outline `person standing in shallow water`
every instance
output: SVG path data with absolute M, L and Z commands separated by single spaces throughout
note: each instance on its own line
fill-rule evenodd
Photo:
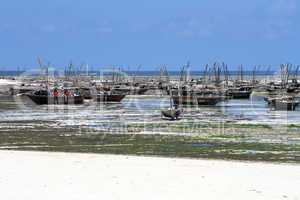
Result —
M 74 96 L 81 96 L 81 94 L 78 88 L 76 88 L 74 94 Z
M 68 101 L 70 93 L 68 89 L 64 89 L 64 104 L 68 104 Z
M 58 98 L 59 94 L 58 90 L 55 88 L 53 92 L 54 100 L 54 104 L 59 104 Z

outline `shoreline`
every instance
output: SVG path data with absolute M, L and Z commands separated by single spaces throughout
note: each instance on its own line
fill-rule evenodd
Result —
M 15 149 L 9 150 L 11 149 L 0 148 L 0 154 L 3 153 L 12 153 L 10 154 L 19 153 L 25 153 L 40 154 L 49 154 L 49 155 L 53 154 L 61 156 L 65 155 L 84 156 L 100 156 L 107 157 L 107 156 L 123 158 L 137 158 L 135 159 L 142 158 L 157 159 L 176 160 L 203 161 L 208 161 L 225 162 L 230 162 L 244 164 L 256 164 L 286 166 L 284 165 L 293 166 L 299 166 L 300 168 L 300 162 L 285 162 L 275 161 L 253 160 L 248 160 L 226 159 L 227 158 L 222 159 L 205 157 L 178 157 L 154 155 L 146 155 L 140 154 L 142 155 L 128 154 L 120 154 L 106 153 L 84 152 L 80 152 L 72 151 L 68 152 L 64 151 L 58 151 L 28 150 L 24 150 L 20 149 L 20 150 Z

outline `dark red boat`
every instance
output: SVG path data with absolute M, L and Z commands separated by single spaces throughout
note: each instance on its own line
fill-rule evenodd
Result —
M 97 94 L 96 99 L 97 102 L 120 102 L 127 96 L 122 94 L 117 94 L 103 93 L 99 93 L 101 94 Z
M 61 96 L 57 97 L 57 100 L 55 100 L 55 97 L 51 95 L 50 94 L 48 91 L 44 90 L 40 90 L 32 93 L 26 94 L 27 97 L 35 103 L 39 105 L 59 104 L 82 104 L 84 103 L 84 99 L 83 96 L 77 95 L 79 96 L 73 95 L 75 96 L 70 96 L 67 98 L 63 96 Z
M 172 98 L 175 105 L 215 105 L 224 99 L 223 97 L 219 96 L 202 96 L 192 95 L 190 96 L 173 96 Z

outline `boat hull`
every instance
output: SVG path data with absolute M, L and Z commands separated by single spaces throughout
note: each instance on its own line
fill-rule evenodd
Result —
M 51 96 L 38 95 L 34 95 L 28 94 L 29 95 L 25 95 L 36 104 L 41 105 L 61 104 L 83 104 L 84 102 L 84 98 L 81 96 L 74 96 L 66 98 L 62 96 L 58 97 L 56 102 L 55 97 Z
M 294 111 L 299 104 L 298 102 L 275 102 L 274 108 L 276 109 L 274 110 L 290 111 Z
M 276 110 L 289 111 L 294 111 L 299 104 L 300 102 L 298 101 L 296 101 L 292 98 L 287 100 L 280 98 L 264 98 L 264 99 L 268 104 L 268 105 Z
M 179 105 L 196 105 L 211 106 L 215 105 L 221 101 L 222 101 L 222 97 L 206 96 L 175 96 L 173 97 L 172 97 L 174 104 Z
M 120 94 L 98 94 L 96 97 L 96 101 L 99 102 L 120 102 L 124 99 L 126 95 Z
M 173 110 L 168 110 L 162 111 L 162 113 L 163 117 L 168 118 L 173 120 L 178 119 L 178 118 L 181 114 L 181 111 L 177 109 Z
M 148 90 L 148 88 L 135 88 L 133 89 L 129 88 L 125 88 L 119 89 L 121 88 L 116 88 L 111 91 L 113 92 L 126 95 L 141 95 L 145 94 Z
M 251 95 L 252 91 L 230 91 L 226 94 L 228 94 L 228 96 L 230 96 L 234 99 L 249 99 Z

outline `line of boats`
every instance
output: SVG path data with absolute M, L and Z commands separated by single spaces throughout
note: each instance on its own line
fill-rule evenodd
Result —
M 56 97 L 53 95 L 53 91 L 41 86 L 37 87 L 31 86 L 19 86 L 11 87 L 8 94 L 11 96 L 28 97 L 30 100 L 39 105 L 46 104 L 83 104 L 85 100 L 93 100 L 99 102 L 120 102 L 128 95 L 142 95 L 147 92 L 152 94 L 154 90 L 160 90 L 162 95 L 169 95 L 172 100 L 173 104 L 179 106 L 184 105 L 213 106 L 223 101 L 230 99 L 249 99 L 253 91 L 258 91 L 261 89 L 250 84 L 238 85 L 225 88 L 219 87 L 221 88 L 200 85 L 199 87 L 185 85 L 181 87 L 173 87 L 170 85 L 163 87 L 154 87 L 146 84 L 142 85 L 131 86 L 118 84 L 117 86 L 111 86 L 103 85 L 100 87 L 95 86 L 87 87 L 62 87 L 59 91 L 60 95 Z M 269 93 L 266 94 L 264 99 L 270 107 L 276 110 L 295 110 L 299 103 L 296 93 L 282 93 L 282 88 L 270 91 L 264 90 Z M 69 90 L 69 96 L 64 95 L 64 90 Z
M 39 105 L 54 104 L 83 104 L 85 100 L 94 100 L 97 102 L 120 102 L 127 96 L 124 94 L 111 93 L 110 91 L 100 92 L 94 95 L 93 94 L 87 95 L 82 94 L 84 93 L 78 92 L 72 92 L 67 96 L 63 94 L 63 91 L 60 91 L 58 96 L 52 95 L 52 93 L 46 90 L 37 90 L 37 91 L 21 94 L 24 96 L 29 98 L 30 100 Z M 72 88 L 68 90 L 72 91 Z
M 170 106 L 167 110 L 162 110 L 162 116 L 177 120 L 182 112 L 182 107 L 187 105 L 196 106 L 214 106 L 221 102 L 231 99 L 249 99 L 252 93 L 262 93 L 267 105 L 272 109 L 294 111 L 299 104 L 300 85 L 296 77 L 292 79 L 287 79 L 276 81 L 266 81 L 266 79 L 255 80 L 254 78 L 245 80 L 243 78 L 232 80 L 219 76 L 215 75 L 215 78 L 205 76 L 198 79 L 190 79 L 182 77 L 170 79 L 170 76 L 166 79 L 150 77 L 137 77 L 133 80 L 97 80 L 92 77 L 83 77 L 72 80 L 71 77 L 55 77 L 44 79 L 33 77 L 23 80 L 18 84 L 11 86 L 6 96 L 0 93 L 0 100 L 8 95 L 11 97 L 17 96 L 31 101 L 38 105 L 57 104 L 82 104 L 88 100 L 104 103 L 116 103 L 120 102 L 128 95 L 132 95 L 159 94 L 158 98 L 162 96 L 170 96 Z M 57 88 L 59 95 L 54 95 L 54 88 Z M 69 90 L 68 95 L 65 95 L 64 90 Z

